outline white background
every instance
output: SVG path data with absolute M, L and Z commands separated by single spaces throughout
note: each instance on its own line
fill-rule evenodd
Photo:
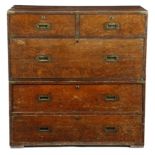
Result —
M 49 155 L 53 154 L 54 155 L 83 155 L 81 154 L 90 155 L 101 154 L 114 155 L 112 154 L 119 155 L 155 155 L 155 13 L 154 0 L 2 0 L 0 7 L 0 154 L 15 155 L 42 155 L 44 154 Z M 7 11 L 11 6 L 16 4 L 39 5 L 100 5 L 140 5 L 147 9 L 149 14 L 148 27 L 147 64 L 147 74 L 146 101 L 145 138 L 145 147 L 143 148 L 114 147 L 60 147 L 26 148 L 14 149 L 10 148 L 9 143 L 9 114 L 8 91 L 8 62 L 7 39 L 7 22 L 6 17 Z

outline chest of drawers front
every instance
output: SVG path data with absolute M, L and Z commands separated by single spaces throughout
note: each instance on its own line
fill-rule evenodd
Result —
M 140 7 L 46 7 L 24 6 L 15 6 L 8 11 L 9 59 L 10 99 L 10 143 L 11 147 L 28 146 L 77 145 L 91 145 L 140 146 L 144 146 L 144 114 L 145 80 L 146 31 L 147 11 Z

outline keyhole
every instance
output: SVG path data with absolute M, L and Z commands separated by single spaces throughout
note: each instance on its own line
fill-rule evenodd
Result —
M 75 86 L 76 89 L 80 89 L 80 86 L 78 85 Z
M 114 19 L 114 16 L 110 16 L 109 19 L 112 20 Z
M 76 43 L 79 43 L 79 40 L 76 40 Z
M 46 19 L 46 16 L 41 16 L 41 19 Z

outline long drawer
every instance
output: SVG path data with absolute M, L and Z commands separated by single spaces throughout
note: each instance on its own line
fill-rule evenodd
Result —
M 38 145 L 68 145 L 66 144 L 75 145 L 82 145 L 86 144 L 91 145 L 122 145 L 120 144 L 127 145 L 142 145 L 143 143 L 142 134 L 143 136 L 143 129 L 142 120 L 141 116 L 123 115 L 88 115 L 84 116 L 74 115 L 47 115 L 45 116 L 12 116 L 11 119 L 11 145 L 21 145 L 25 146 Z
M 134 113 L 142 113 L 142 85 L 138 84 L 124 84 L 94 85 L 39 85 L 25 85 L 19 84 L 21 85 L 12 85 L 12 112 L 16 112 L 20 113 L 24 112 L 51 112 L 60 113 L 64 112 L 73 113 L 93 113 L 97 112 L 106 113 Z
M 14 14 L 9 16 L 9 35 L 12 37 L 74 37 L 75 35 L 75 16 L 73 15 L 57 15 L 59 14 L 53 15 L 48 15 L 42 14 L 38 15 L 34 14 Z
M 144 47 L 144 39 L 107 39 L 103 40 L 89 39 L 80 39 L 78 43 L 73 39 L 10 39 L 10 74 L 11 78 L 68 78 L 72 79 L 77 78 L 88 78 L 97 79 L 102 78 L 102 80 L 127 80 L 125 81 L 134 80 L 138 80 L 144 77 L 144 67 L 143 63 L 144 55 L 143 51 Z

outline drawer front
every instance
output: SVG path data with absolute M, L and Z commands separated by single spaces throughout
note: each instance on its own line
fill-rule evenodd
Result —
M 24 14 L 17 14 L 13 15 L 10 15 L 9 24 L 9 34 L 13 37 L 55 37 L 61 36 L 66 37 L 70 37 L 75 35 L 75 16 L 73 15 L 49 15 L 41 14 L 43 15 Z
M 145 33 L 145 15 L 132 14 L 132 15 L 127 14 L 121 15 L 109 14 L 107 15 L 81 15 L 80 18 L 80 33 L 81 37 L 122 37 L 143 36 Z
M 80 39 L 78 43 L 73 39 L 10 39 L 10 61 L 11 73 L 10 71 L 11 78 L 74 78 L 90 78 L 97 79 L 102 78 L 102 80 L 137 80 L 141 79 L 144 75 L 143 60 L 144 52 L 143 54 L 144 43 L 144 39 L 107 39 L 103 40 L 89 39 Z
M 12 85 L 12 102 L 13 100 L 12 109 L 13 112 L 52 112 L 59 113 L 63 112 L 74 113 L 91 113 L 100 112 L 105 113 L 103 112 L 120 113 L 142 113 L 142 85 L 134 84 L 123 84 L 117 85 L 112 84 L 108 85 Z
M 142 120 L 141 116 L 123 115 L 112 115 L 114 116 L 106 115 L 92 115 L 80 116 L 76 115 L 72 116 L 64 116 L 60 115 L 54 116 L 46 115 L 48 116 L 12 116 L 11 129 L 12 129 L 11 140 L 11 145 L 48 145 L 57 144 L 64 145 L 71 144 L 69 145 L 80 144 L 91 144 L 95 145 L 99 144 L 104 145 L 108 144 L 113 145 L 127 145 L 142 144 L 143 142 Z

